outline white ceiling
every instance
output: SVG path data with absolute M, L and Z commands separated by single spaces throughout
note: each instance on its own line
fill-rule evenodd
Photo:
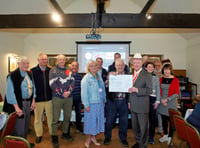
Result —
M 47 0 L 0 0 L 0 15 L 3 14 L 45 14 L 52 13 L 54 10 L 49 1 Z M 195 13 L 199 14 L 200 12 L 200 0 L 155 0 L 153 7 L 150 9 L 150 13 Z M 140 13 L 140 12 L 143 8 L 148 0 L 108 0 L 110 1 L 106 2 L 105 8 L 107 13 Z M 96 12 L 96 0 L 57 0 L 57 1 L 62 9 L 65 13 L 87 13 Z M 172 28 L 173 32 L 178 33 L 184 37 L 185 39 L 189 39 L 193 38 L 198 37 L 200 36 L 200 29 L 173 29 Z
M 0 0 L 0 14 L 27 14 L 50 13 L 54 10 L 48 0 Z M 200 13 L 200 0 L 155 0 L 154 5 L 151 11 L 153 13 Z M 117 8 L 124 9 L 124 13 L 128 13 L 126 12 L 129 11 L 129 13 L 137 13 L 138 10 L 134 10 L 133 8 L 139 7 L 141 11 L 142 9 L 147 2 L 149 0 L 109 0 L 106 4 L 106 9 L 108 13 L 118 13 L 122 11 Z M 96 9 L 96 0 L 57 0 L 57 1 L 60 5 L 60 6 L 64 11 L 66 13 L 70 13 L 66 11 L 71 8 L 70 7 L 75 9 L 76 7 L 79 9 L 74 10 L 73 13 L 90 13 L 95 11 Z M 131 4 L 132 10 L 128 9 L 127 9 Z

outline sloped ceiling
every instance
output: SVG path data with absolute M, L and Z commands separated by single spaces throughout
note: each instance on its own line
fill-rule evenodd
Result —
M 51 5 L 48 0 L 1 0 L 0 3 L 0 14 L 47 14 L 52 12 L 53 11 L 53 7 Z M 155 3 L 150 13 L 200 13 L 200 1 L 198 0 L 155 0 Z M 117 13 L 122 10 L 117 9 L 119 8 L 118 7 L 123 10 L 124 8 L 124 13 L 139 13 L 138 9 L 134 9 L 138 7 L 142 9 L 144 7 L 148 0 L 109 0 L 106 4 L 106 9 L 110 10 L 109 13 Z M 96 8 L 96 0 L 57 0 L 57 1 L 66 14 L 69 8 L 69 10 L 75 8 L 77 9 L 70 13 L 88 13 L 95 12 Z M 130 9 L 129 5 L 131 5 L 132 9 Z
M 48 0 L 1 0 L 0 3 L 0 15 L 17 14 L 51 14 L 54 9 Z M 150 10 L 150 13 L 178 13 L 185 14 L 183 13 L 194 14 L 200 14 L 200 0 L 155 0 L 154 4 Z M 140 13 L 140 12 L 144 7 L 148 0 L 110 0 L 105 3 L 106 13 Z M 58 3 L 65 13 L 89 13 L 96 12 L 96 0 L 57 0 Z M 189 28 L 187 29 L 172 29 L 173 31 L 171 32 L 175 32 L 187 39 L 196 38 L 194 37 L 200 36 L 200 28 L 191 29 Z M 34 31 L 35 29 L 26 29 L 25 31 L 29 30 L 30 31 Z M 34 32 L 37 32 L 39 32 L 43 30 L 41 29 L 36 29 L 37 31 Z M 5 32 L 8 29 L 4 29 Z M 10 29 L 13 31 L 16 29 Z M 19 30 L 23 32 L 23 30 L 24 29 Z M 58 30 L 60 29 L 54 29 L 55 30 L 53 31 Z M 157 31 L 160 29 L 154 29 Z

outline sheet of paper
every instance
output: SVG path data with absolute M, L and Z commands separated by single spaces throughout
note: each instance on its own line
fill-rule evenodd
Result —
M 131 86 L 132 87 L 133 76 L 131 75 L 110 75 L 109 78 L 109 92 L 128 92 L 128 90 Z

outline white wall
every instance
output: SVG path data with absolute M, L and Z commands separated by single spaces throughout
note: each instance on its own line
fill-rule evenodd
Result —
M 19 55 L 23 54 L 24 40 L 24 34 L 20 34 L 6 33 L 2 33 L 0 32 L 0 65 L 1 69 L 0 76 L 0 94 L 1 92 L 3 97 L 5 95 L 6 85 L 6 77 L 8 73 L 8 55 L 12 53 L 18 54 Z
M 5 89 L 6 84 L 5 82 L 7 73 L 8 75 L 7 62 L 7 54 L 12 52 L 20 55 L 24 55 L 30 58 L 30 67 L 37 65 L 37 57 L 40 52 L 44 52 L 48 54 L 76 54 L 76 41 L 85 41 L 85 33 L 38 33 L 26 34 L 26 35 L 18 33 L 0 33 L 0 53 L 1 57 L 0 57 L 2 68 L 2 72 L 0 73 L 1 91 L 5 95 Z M 175 69 L 186 69 L 186 54 L 187 42 L 183 38 L 176 34 L 164 33 L 161 34 L 157 33 L 101 33 L 102 37 L 102 41 L 131 41 L 131 49 L 130 53 L 133 54 L 137 52 L 141 52 L 143 54 L 160 54 L 164 55 L 164 58 L 170 58 L 173 64 Z
M 196 38 L 189 40 L 188 44 L 188 48 L 186 53 L 187 57 L 186 55 L 187 61 L 187 74 L 190 79 L 191 82 L 197 83 L 198 87 L 198 93 L 200 93 L 200 65 L 198 59 L 199 61 L 200 55 L 200 37 L 199 37 L 197 38 Z
M 159 54 L 164 55 L 164 58 L 170 58 L 173 64 L 175 69 L 186 69 L 186 52 L 187 42 L 183 38 L 178 35 L 174 34 L 138 34 L 140 33 L 132 34 L 110 33 L 102 33 L 102 41 L 131 41 L 131 49 L 130 54 L 133 54 L 137 52 L 141 52 L 143 54 Z M 36 57 L 40 52 L 44 52 L 48 54 L 76 54 L 76 41 L 85 41 L 85 34 L 71 33 L 69 34 L 31 34 L 27 36 L 24 40 L 24 55 L 29 56 L 31 65 L 37 64 Z M 34 50 L 34 55 L 33 53 Z

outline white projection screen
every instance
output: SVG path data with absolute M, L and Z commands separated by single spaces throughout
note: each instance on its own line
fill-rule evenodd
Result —
M 103 60 L 103 67 L 108 70 L 108 66 L 112 64 L 114 60 L 114 54 L 117 52 L 121 54 L 121 57 L 128 66 L 129 61 L 128 60 L 130 52 L 130 41 L 116 42 L 109 41 L 107 42 L 76 42 L 77 44 L 77 58 L 79 65 L 79 72 L 81 73 L 85 73 L 87 64 L 90 60 L 96 60 L 97 57 L 101 57 Z

